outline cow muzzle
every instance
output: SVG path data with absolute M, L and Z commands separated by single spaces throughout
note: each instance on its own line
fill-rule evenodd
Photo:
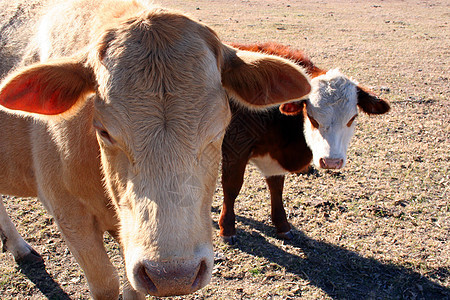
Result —
M 324 169 L 338 169 L 342 168 L 344 161 L 343 159 L 325 158 L 320 158 L 319 163 L 320 163 L 320 167 Z
M 210 281 L 211 272 L 206 259 L 199 259 L 201 260 L 158 262 L 145 260 L 138 264 L 134 269 L 134 274 L 139 290 L 144 291 L 148 294 L 161 297 L 166 296 L 170 296 L 183 295 L 192 293 L 206 285 Z

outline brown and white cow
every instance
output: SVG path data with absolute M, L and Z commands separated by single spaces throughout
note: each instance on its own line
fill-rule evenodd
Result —
M 273 108 L 264 112 L 255 112 L 232 104 L 231 108 L 233 116 L 224 139 L 222 150 L 223 157 L 222 168 L 222 181 L 224 197 L 223 207 L 219 222 L 220 234 L 226 243 L 234 243 L 236 238 L 234 204 L 242 185 L 246 166 L 249 161 L 255 164 L 266 178 L 271 197 L 271 216 L 279 237 L 290 240 L 293 236 L 283 206 L 282 195 L 285 173 L 297 173 L 306 169 L 312 161 L 317 167 L 327 169 L 340 169 L 346 164 L 346 152 L 355 128 L 355 119 L 358 114 L 358 108 L 368 114 L 384 114 L 390 109 L 389 104 L 335 69 L 327 71 L 317 67 L 300 51 L 275 43 L 247 45 L 232 44 L 235 48 L 276 55 L 293 60 L 310 74 L 312 90 L 308 99 L 291 103 L 282 104 L 279 108 Z
M 53 216 L 71 251 L 84 271 L 94 299 L 116 299 L 119 294 L 119 280 L 103 246 L 103 232 L 108 231 L 121 243 L 128 281 L 124 288 L 124 298 L 143 298 L 145 294 L 164 296 L 191 293 L 209 283 L 213 264 L 210 209 L 221 156 L 221 143 L 231 116 L 227 93 L 241 106 L 264 107 L 303 97 L 310 92 L 310 85 L 301 68 L 287 60 L 272 56 L 237 50 L 223 44 L 211 29 L 179 13 L 149 6 L 133 1 L 67 1 L 34 14 L 42 17 L 35 32 L 16 14 L 46 6 L 21 4 L 2 21 L 10 38 L 29 36 L 25 49 L 15 48 L 13 43 L 3 48 L 0 57 L 21 53 L 21 61 L 0 83 L 0 171 L 0 193 L 22 197 L 38 197 Z M 34 261 L 42 258 L 19 236 L 0 200 L 0 233 L 4 248 L 10 251 L 16 260 Z

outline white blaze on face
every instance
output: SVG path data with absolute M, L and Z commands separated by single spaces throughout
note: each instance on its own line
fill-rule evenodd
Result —
M 311 80 L 312 90 L 307 101 L 306 108 L 308 117 L 305 120 L 305 124 L 304 131 L 306 140 L 313 153 L 313 163 L 319 168 L 338 169 L 344 167 L 346 160 L 346 152 L 352 136 L 354 132 L 355 122 L 353 122 L 358 113 L 357 104 L 357 96 L 356 83 L 345 76 L 337 69 L 332 69 L 325 74 L 317 77 Z

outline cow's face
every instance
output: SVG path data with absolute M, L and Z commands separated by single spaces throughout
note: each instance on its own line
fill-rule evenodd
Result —
M 134 288 L 145 293 L 161 296 L 191 293 L 209 282 L 213 265 L 212 234 L 210 210 L 221 154 L 221 144 L 230 116 L 227 93 L 231 93 L 236 101 L 248 107 L 265 107 L 305 96 L 310 90 L 310 85 L 302 70 L 294 64 L 276 57 L 236 50 L 222 44 L 210 29 L 180 14 L 157 10 L 129 20 L 105 31 L 100 40 L 89 47 L 89 52 L 81 57 L 63 59 L 30 66 L 8 77 L 0 88 L 0 104 L 8 108 L 43 115 L 60 115 L 64 118 L 76 118 L 77 107 L 94 98 L 92 126 L 96 131 L 101 154 L 101 163 L 107 193 L 116 209 L 120 224 L 119 236 L 124 255 L 128 280 Z
M 221 154 L 221 142 L 230 118 L 227 96 L 221 82 L 221 75 L 218 57 L 214 52 L 220 45 L 213 34 L 185 17 L 156 13 L 143 20 L 136 20 L 123 29 L 108 32 L 100 48 L 101 60 L 97 68 L 98 91 L 95 102 L 94 127 L 97 131 L 106 186 L 116 207 L 121 224 L 120 233 L 128 277 L 132 285 L 139 290 L 161 296 L 190 293 L 203 286 L 209 281 L 213 264 L 210 210 Z M 170 278 L 178 278 L 178 285 L 171 282 Z
M 339 169 L 345 166 L 347 158 L 346 154 L 351 138 L 353 135 L 356 122 L 355 121 L 358 115 L 358 107 L 367 114 L 381 114 L 386 112 L 390 109 L 388 103 L 360 87 L 357 83 L 348 78 L 336 69 L 332 69 L 325 74 L 316 77 L 311 80 L 312 89 L 308 99 L 298 103 L 281 105 L 280 110 L 287 114 L 295 114 L 301 111 L 304 115 L 304 133 L 306 141 L 313 154 L 313 162 L 316 167 L 327 169 Z
M 356 84 L 336 70 L 331 70 L 327 74 L 321 75 L 312 79 L 312 90 L 308 100 L 306 102 L 304 132 L 307 143 L 311 149 L 313 154 L 313 162 L 317 167 L 329 169 L 338 169 L 344 167 L 346 160 L 346 152 L 355 128 L 355 120 L 358 114 L 357 103 L 357 95 Z

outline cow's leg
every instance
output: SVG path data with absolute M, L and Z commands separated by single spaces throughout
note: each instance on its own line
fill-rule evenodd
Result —
M 232 164 L 228 163 L 224 163 L 222 167 L 222 184 L 224 196 L 224 201 L 219 221 L 220 235 L 225 243 L 230 244 L 236 244 L 235 216 L 234 209 L 235 200 L 239 193 L 242 186 L 247 161 L 243 160 L 241 161 L 237 161 Z
M 291 230 L 290 224 L 288 223 L 283 203 L 282 195 L 284 182 L 284 176 L 272 176 L 265 179 L 267 183 L 270 191 L 271 201 L 271 215 L 272 221 L 277 231 L 277 236 L 283 239 L 290 240 L 293 238 L 293 234 Z
M 16 228 L 9 217 L 5 208 L 3 202 L 0 197 L 0 235 L 2 242 L 3 246 L 2 251 L 4 252 L 8 250 L 12 253 L 16 261 L 27 264 L 30 263 L 42 262 L 43 260 L 41 256 L 27 243 L 23 239 L 18 232 Z
M 116 270 L 110 261 L 103 244 L 103 235 L 104 231 L 99 227 L 99 223 L 97 217 L 91 213 L 85 206 L 76 199 L 66 195 L 64 198 L 60 198 L 54 203 L 46 202 L 48 209 L 52 214 L 70 250 L 83 270 L 87 279 L 90 291 L 94 299 L 118 299 L 119 293 L 119 279 Z

